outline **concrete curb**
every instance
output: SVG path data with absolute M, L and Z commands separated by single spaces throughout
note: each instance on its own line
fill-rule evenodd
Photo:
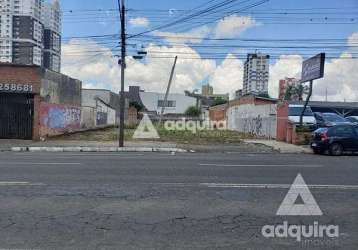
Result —
M 13 147 L 8 151 L 17 152 L 165 152 L 184 153 L 188 152 L 187 150 L 176 148 L 162 148 L 140 147 L 126 147 L 122 148 L 116 147 Z
M 282 154 L 313 154 L 312 150 L 311 149 L 300 146 L 289 144 L 285 145 L 281 145 L 270 143 L 268 143 L 264 141 L 254 141 L 246 140 L 243 142 L 250 144 L 256 144 L 263 145 L 269 147 L 270 147 L 274 150 Z

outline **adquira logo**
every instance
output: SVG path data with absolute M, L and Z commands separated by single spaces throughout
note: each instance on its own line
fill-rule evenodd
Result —
M 133 138 L 136 139 L 158 139 L 160 138 L 158 133 L 152 122 L 149 117 L 148 114 L 144 114 L 142 119 L 139 125 L 134 133 Z
M 294 182 L 291 186 L 287 194 L 277 212 L 276 215 L 281 216 L 319 216 L 323 215 L 323 214 L 315 199 L 310 191 L 303 178 L 299 173 Z M 303 203 L 297 204 L 296 203 L 300 198 Z
M 320 208 L 305 182 L 301 174 L 298 174 L 297 176 L 280 206 L 276 214 L 278 216 L 322 216 L 323 214 Z M 310 225 L 290 225 L 288 221 L 283 221 L 282 225 L 267 225 L 263 226 L 261 232 L 264 237 L 269 238 L 293 238 L 300 243 L 304 237 L 304 239 L 322 239 L 326 237 L 330 239 L 339 237 L 339 226 L 335 225 L 320 225 L 316 220 Z

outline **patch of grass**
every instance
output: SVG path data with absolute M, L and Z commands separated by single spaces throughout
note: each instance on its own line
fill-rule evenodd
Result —
M 187 130 L 179 131 L 181 130 L 167 130 L 163 127 L 157 127 L 157 129 L 160 139 L 150 139 L 150 141 L 172 142 L 176 143 L 187 144 L 196 144 L 198 145 L 209 144 L 236 143 L 240 143 L 242 139 L 248 139 L 253 138 L 252 136 L 234 131 L 224 130 L 205 130 L 194 132 Z M 53 139 L 57 140 L 92 141 L 100 141 L 105 142 L 118 140 L 118 128 L 109 128 L 101 130 L 93 131 L 89 131 L 67 135 L 63 135 Z M 135 131 L 135 129 L 131 129 L 127 128 L 125 131 L 125 141 L 137 141 L 132 138 Z M 139 141 L 144 141 L 142 140 L 136 140 Z
M 81 132 L 72 134 L 64 135 L 53 138 L 51 139 L 56 140 L 65 140 L 84 141 L 101 141 L 103 142 L 114 141 L 118 140 L 119 136 L 119 129 L 117 128 L 107 128 L 101 130 L 91 131 Z M 134 131 L 133 129 L 125 129 L 125 138 L 126 140 L 130 140 L 132 138 Z
M 211 143 L 209 144 L 218 143 L 220 144 L 225 143 L 240 143 L 242 139 L 246 139 L 247 135 L 235 131 L 223 130 L 202 130 L 194 132 L 187 130 L 167 130 L 162 127 L 158 127 L 158 132 L 162 141 L 169 141 L 186 144 L 206 144 Z

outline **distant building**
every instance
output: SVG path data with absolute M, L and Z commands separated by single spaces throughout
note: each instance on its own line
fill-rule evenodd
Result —
M 145 92 L 140 92 L 140 97 L 142 102 L 147 110 L 160 114 L 163 106 L 165 106 L 164 114 L 184 114 L 187 109 L 192 106 L 196 106 L 196 99 L 192 97 L 187 96 L 183 94 L 169 94 L 167 102 L 164 101 L 165 97 L 165 93 Z
M 243 95 L 252 94 L 256 95 L 263 94 L 268 94 L 269 70 L 269 62 L 270 56 L 262 54 L 248 54 L 244 67 L 243 91 Z
M 197 102 L 196 98 L 188 96 L 184 94 L 169 94 L 167 102 L 164 101 L 165 97 L 165 93 L 150 92 L 146 92 L 143 90 L 141 90 L 139 86 L 130 86 L 129 91 L 125 93 L 128 99 L 130 104 L 135 103 L 143 107 L 142 112 L 146 112 L 150 114 L 152 119 L 156 119 L 157 115 L 161 113 L 163 105 L 165 107 L 164 114 L 184 114 L 187 109 L 191 106 L 196 106 Z
M 120 105 L 120 100 L 119 95 L 108 90 L 100 89 L 82 89 L 82 119 L 81 126 L 84 128 L 90 128 L 98 126 L 110 125 L 114 125 L 119 123 L 119 119 L 120 115 L 119 111 Z
M 214 90 L 212 86 L 208 84 L 207 85 L 203 85 L 202 88 L 202 95 L 208 97 L 213 95 L 214 94 Z
M 30 65 L 43 66 L 51 70 L 58 72 L 60 71 L 60 63 L 61 23 L 61 15 L 59 1 L 55 0 L 51 3 L 40 0 L 0 0 L 0 62 L 24 65 Z
M 243 96 L 243 91 L 244 90 L 240 89 L 236 91 L 235 94 L 235 99 L 237 99 Z

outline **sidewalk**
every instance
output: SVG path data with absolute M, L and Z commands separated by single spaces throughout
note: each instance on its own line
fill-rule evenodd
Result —
M 24 140 L 6 140 L 0 139 L 0 151 L 11 151 L 22 152 L 26 151 L 37 152 L 123 152 L 121 151 L 130 152 L 186 152 L 187 150 L 180 149 L 177 145 L 172 143 L 156 142 L 147 141 L 125 142 L 125 148 L 118 148 L 118 142 L 79 141 L 52 140 L 48 141 L 37 141 L 39 142 Z
M 298 154 L 303 153 L 312 154 L 312 150 L 308 147 L 310 146 L 299 146 L 282 142 L 280 142 L 273 140 L 261 140 L 255 139 L 257 140 L 244 140 L 245 143 L 252 144 L 258 144 L 265 145 L 274 149 L 275 150 L 279 151 L 281 153 L 294 153 Z
M 24 140 L 6 140 L 0 139 L 0 151 L 33 152 L 124 152 L 202 152 L 222 152 L 226 153 L 230 152 L 237 153 L 270 153 L 274 152 L 287 153 L 311 153 L 311 149 L 306 146 L 299 146 L 271 140 L 243 140 L 243 143 L 237 144 L 223 144 L 217 145 L 213 144 L 203 145 L 179 144 L 166 142 L 144 141 L 125 141 L 125 148 L 118 148 L 118 142 L 113 141 L 109 142 L 89 141 L 67 140 L 52 140 L 41 142 L 42 141 L 37 142 Z

